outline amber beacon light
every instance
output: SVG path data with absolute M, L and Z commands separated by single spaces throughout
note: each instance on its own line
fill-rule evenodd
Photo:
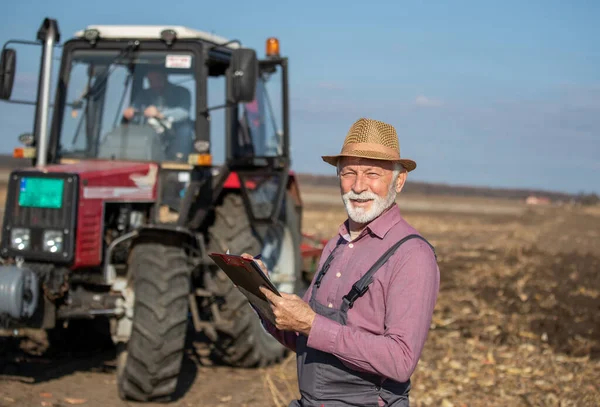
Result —
M 272 37 L 267 39 L 266 44 L 266 55 L 270 57 L 279 56 L 280 52 L 279 40 L 276 38 Z

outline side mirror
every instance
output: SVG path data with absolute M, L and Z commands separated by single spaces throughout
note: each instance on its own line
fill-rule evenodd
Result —
M 10 99 L 13 87 L 15 74 L 16 62 L 16 50 L 8 48 L 3 50 L 0 59 L 0 99 L 5 100 Z
M 229 97 L 231 102 L 238 103 L 248 103 L 255 99 L 255 93 L 258 75 L 258 62 L 256 52 L 252 49 L 240 48 L 233 50 L 228 74 L 230 87 Z

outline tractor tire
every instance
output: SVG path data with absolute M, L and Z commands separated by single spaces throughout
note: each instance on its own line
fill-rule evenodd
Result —
M 180 247 L 168 246 L 152 242 L 140 242 L 133 247 L 130 257 L 130 277 L 133 281 L 135 295 L 131 335 L 125 349 L 119 356 L 117 375 L 119 395 L 122 400 L 151 401 L 168 401 L 176 389 L 182 364 L 187 329 L 188 313 L 188 296 L 190 292 L 190 269 L 185 251 Z
M 205 275 L 205 286 L 219 297 L 218 317 L 213 316 L 217 339 L 212 346 L 212 356 L 217 362 L 236 367 L 263 367 L 279 361 L 286 355 L 287 350 L 265 330 L 258 317 L 246 298 L 223 272 L 216 267 Z M 255 255 L 262 252 L 261 244 L 254 232 L 241 197 L 236 194 L 225 195 L 223 202 L 216 210 L 214 223 L 208 230 L 209 241 L 208 246 L 209 252 L 224 252 L 229 249 L 232 254 L 248 253 Z M 296 280 L 287 284 L 288 292 L 295 292 L 300 285 L 302 261 L 300 253 L 300 223 L 291 198 L 288 194 L 282 206 L 282 221 L 278 227 L 271 228 L 267 235 L 276 235 L 279 228 L 279 236 L 275 241 L 286 240 L 291 247 L 287 250 L 285 267 Z M 293 259 L 293 269 L 289 270 L 289 259 Z M 263 261 L 269 266 L 268 260 L 263 257 Z

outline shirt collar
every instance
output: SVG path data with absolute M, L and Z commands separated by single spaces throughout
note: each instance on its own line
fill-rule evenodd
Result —
M 387 232 L 402 219 L 399 207 L 395 202 L 390 208 L 386 209 L 382 214 L 368 224 L 365 229 L 374 235 L 381 239 L 383 239 Z M 338 232 L 340 236 L 341 236 L 349 241 L 349 221 L 347 218 L 344 223 L 340 225 Z

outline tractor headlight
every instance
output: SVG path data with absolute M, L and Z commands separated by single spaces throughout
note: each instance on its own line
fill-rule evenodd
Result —
M 49 230 L 44 232 L 43 237 L 43 250 L 47 252 L 58 253 L 62 251 L 63 247 L 63 233 L 60 231 L 53 230 Z
M 30 245 L 30 230 L 27 228 L 15 228 L 11 230 L 10 238 L 11 236 L 11 248 L 18 250 L 25 250 L 29 249 Z

